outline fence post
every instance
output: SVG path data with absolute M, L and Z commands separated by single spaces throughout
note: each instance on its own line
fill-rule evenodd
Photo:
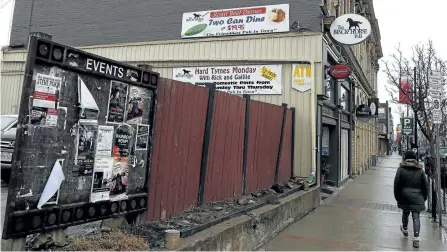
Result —
M 247 165 L 248 145 L 249 130 L 250 122 L 250 95 L 243 95 L 243 96 L 246 100 L 245 115 L 245 119 L 244 138 L 243 159 L 242 182 L 242 186 L 243 194 L 245 194 L 246 190 L 246 179 Z
M 296 112 L 294 107 L 291 107 L 292 115 L 292 147 L 291 164 L 291 176 L 292 178 L 295 174 L 294 173 L 294 157 L 295 151 L 294 153 L 295 147 L 295 129 L 296 121 L 295 112 Z
M 275 173 L 274 182 L 276 185 L 278 183 L 278 179 L 279 167 L 281 158 L 282 150 L 282 146 L 284 133 L 285 125 L 287 114 L 287 105 L 286 103 L 282 103 L 283 109 L 283 114 L 282 121 L 280 138 L 278 151 L 276 165 Z
M 206 116 L 204 136 L 203 143 L 202 155 L 200 173 L 199 189 L 198 198 L 198 206 L 203 204 L 205 189 L 205 180 L 206 176 L 207 164 L 209 148 L 211 138 L 212 116 L 213 118 L 214 103 L 215 91 L 216 89 L 214 84 L 207 84 L 206 86 L 209 90 L 209 95 L 207 111 Z

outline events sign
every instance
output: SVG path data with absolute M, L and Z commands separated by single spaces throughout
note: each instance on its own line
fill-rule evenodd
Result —
M 251 94 L 255 95 L 268 94 L 282 94 L 282 84 L 281 80 L 282 72 L 282 65 L 247 65 L 245 66 L 223 66 L 201 67 L 189 68 L 191 67 L 179 68 L 173 68 L 173 79 L 179 81 L 190 83 L 196 85 L 205 86 L 205 84 L 216 84 L 216 89 L 233 94 Z
M 289 4 L 280 4 L 278 5 L 271 5 L 218 10 L 183 13 L 181 38 L 226 36 L 270 33 L 289 32 Z

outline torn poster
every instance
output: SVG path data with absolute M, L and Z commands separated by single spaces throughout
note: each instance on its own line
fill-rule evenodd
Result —
M 142 122 L 142 118 L 146 104 L 150 98 L 148 95 L 148 91 L 145 89 L 140 87 L 132 86 L 129 89 L 129 94 L 127 102 L 127 114 L 126 123 L 131 124 L 141 124 Z
M 77 152 L 75 158 L 75 162 L 79 167 L 79 176 L 85 176 L 93 174 L 93 170 L 95 154 L 95 144 L 98 126 L 94 125 L 79 125 L 78 130 Z
M 128 157 L 124 158 L 116 158 L 115 156 L 114 160 L 112 174 L 111 188 L 110 197 L 111 200 L 119 200 L 126 199 L 127 197 L 127 191 L 129 168 L 129 164 L 128 166 L 129 159 Z
M 58 116 L 59 112 L 58 109 L 48 108 L 37 107 L 33 107 L 31 111 L 31 124 L 33 125 L 37 125 L 45 127 L 53 127 L 57 126 Z
M 112 172 L 114 161 L 113 157 L 97 157 L 95 161 L 94 168 L 94 172 L 92 184 L 92 189 L 90 197 L 90 201 L 93 202 L 108 200 L 110 200 L 110 192 L 112 188 Z
M 135 146 L 135 150 L 147 150 L 148 148 L 148 143 L 149 129 L 149 125 L 144 125 L 138 124 L 137 127 L 136 142 Z
M 33 95 L 33 106 L 37 107 L 52 108 L 56 108 L 57 96 L 58 91 L 61 85 L 62 79 L 54 76 L 37 73 L 36 78 L 35 87 Z
M 95 122 L 97 125 L 97 120 L 99 116 L 99 108 L 93 96 L 88 88 L 80 76 L 78 74 L 78 101 L 80 110 L 79 114 L 79 118 L 81 123 L 86 123 L 90 122 L 94 124 Z
M 109 101 L 107 115 L 107 123 L 123 123 L 124 121 L 126 104 L 128 89 L 128 85 L 124 83 L 116 81 L 111 81 Z
M 39 209 L 58 192 L 59 189 L 61 184 L 65 179 L 60 160 L 56 160 L 56 161 L 53 167 L 50 175 L 46 183 L 45 187 L 41 196 L 38 203 L 37 208 Z
M 98 130 L 97 142 L 96 149 L 96 157 L 100 156 L 111 157 L 114 133 L 114 127 L 112 126 L 99 125 Z

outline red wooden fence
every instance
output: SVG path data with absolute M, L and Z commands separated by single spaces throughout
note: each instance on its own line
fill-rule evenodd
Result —
M 278 171 L 278 182 L 280 183 L 287 182 L 291 176 L 292 166 L 291 160 L 292 156 L 292 124 L 293 126 L 292 117 L 292 111 L 288 108 L 286 115 L 286 119 L 284 129 L 282 147 L 280 161 Z
M 212 120 L 211 135 L 205 184 L 204 202 L 217 201 L 233 197 L 242 194 L 242 174 L 243 158 L 246 99 L 236 96 L 221 92 L 215 92 L 213 117 Z
M 246 180 L 246 193 L 249 193 L 268 188 L 274 183 L 275 172 L 280 139 L 282 125 L 283 111 L 283 107 L 256 101 L 250 101 L 250 118 L 248 146 Z
M 150 176 L 148 210 L 146 214 L 146 220 L 159 219 L 181 211 L 196 203 L 198 192 L 203 141 L 208 99 L 209 94 L 208 89 L 165 79 L 161 79 L 159 83 L 155 129 L 155 138 Z
M 144 216 L 144 220 L 158 220 L 182 211 L 197 204 L 201 178 L 201 166 L 210 89 L 161 78 L 159 82 L 155 122 L 155 132 L 149 184 L 148 209 Z M 215 90 L 214 97 L 214 103 L 209 136 L 209 144 L 203 187 L 203 202 L 217 201 L 241 195 L 243 191 L 243 176 L 244 142 L 247 137 L 246 194 L 268 188 L 274 183 L 282 126 L 284 107 L 250 100 L 248 115 L 246 109 L 247 99 Z M 284 182 L 288 180 L 291 174 L 292 136 L 292 110 L 287 110 L 284 128 L 281 154 L 278 169 L 278 182 Z M 245 117 L 249 116 L 248 136 L 245 135 Z

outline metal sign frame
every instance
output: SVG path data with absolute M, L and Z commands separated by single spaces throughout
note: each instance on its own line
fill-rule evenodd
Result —
M 123 215 L 136 214 L 147 210 L 147 203 L 154 136 L 157 89 L 159 73 L 139 68 L 96 55 L 61 44 L 32 36 L 29 42 L 25 72 L 21 97 L 16 138 L 16 144 L 14 149 L 10 183 L 9 187 L 2 239 L 23 237 L 29 234 L 50 231 L 84 223 Z M 34 71 L 39 64 L 59 68 L 71 74 L 81 75 L 102 80 L 108 80 L 111 86 L 112 81 L 118 81 L 130 87 L 137 87 L 151 92 L 151 101 L 147 103 L 149 114 L 145 114 L 150 126 L 147 136 L 146 149 L 142 152 L 147 161 L 140 168 L 145 169 L 145 177 L 141 176 L 143 186 L 128 193 L 127 198 L 114 201 L 101 201 L 93 203 L 85 200 L 71 203 L 44 205 L 41 209 L 37 208 L 35 202 L 25 202 L 25 207 L 21 204 L 20 193 L 24 183 L 23 178 L 24 172 L 29 172 L 29 166 L 25 169 L 25 163 L 23 159 L 29 157 L 29 153 L 24 153 L 26 137 L 34 131 L 30 123 L 31 111 L 34 91 L 33 80 Z M 117 71 L 106 71 L 100 67 L 95 69 L 86 67 L 93 60 L 108 64 Z M 83 67 L 68 60 L 69 56 L 77 55 L 81 58 L 87 59 Z M 58 97 L 59 91 L 56 91 L 56 101 L 60 101 Z M 119 69 L 123 69 L 123 75 Z M 75 190 L 74 194 L 80 193 Z

